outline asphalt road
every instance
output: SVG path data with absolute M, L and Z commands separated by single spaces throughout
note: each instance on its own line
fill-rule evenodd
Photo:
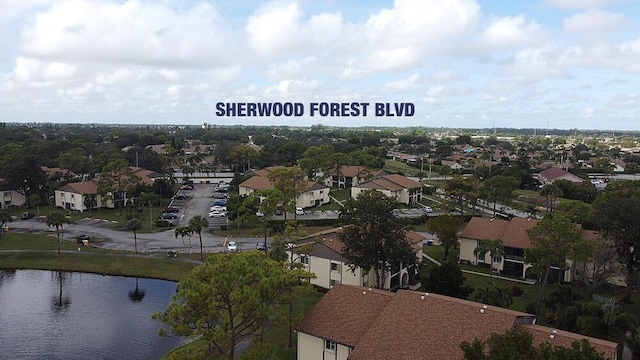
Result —
M 132 232 L 115 230 L 109 227 L 110 223 L 102 220 L 85 218 L 63 226 L 63 239 L 74 239 L 79 235 L 87 235 L 105 241 L 95 242 L 96 246 L 110 249 L 134 251 L 134 237 Z M 180 210 L 177 221 L 178 226 L 187 225 L 192 216 L 199 215 L 209 219 L 209 229 L 229 224 L 226 218 L 208 218 L 209 209 L 214 201 L 213 194 L 217 184 L 195 184 L 192 191 L 181 191 L 189 200 L 175 201 L 173 205 L 178 206 Z M 153 233 L 141 233 L 137 234 L 138 253 L 176 251 L 180 253 L 199 252 L 199 236 L 195 234 L 183 237 L 175 237 L 175 228 L 170 228 L 166 230 Z M 10 231 L 29 232 L 47 232 L 55 236 L 55 228 L 47 227 L 42 217 L 28 220 L 19 220 L 9 223 Z M 207 253 L 224 252 L 229 239 L 215 235 L 207 231 L 202 231 L 203 250 Z M 335 219 L 339 217 L 339 211 L 305 211 L 304 215 L 287 214 L 287 219 Z M 261 238 L 251 237 L 231 239 L 237 243 L 240 251 L 255 249 L 256 243 Z M 407 217 L 417 217 L 423 215 L 422 211 L 418 209 L 405 209 L 396 211 L 396 216 Z M 144 221 L 155 222 L 155 219 L 140 219 Z M 283 215 L 272 217 L 276 219 L 284 219 Z M 273 239 L 267 238 L 268 245 Z M 438 215 L 434 213 L 428 215 L 433 216 Z

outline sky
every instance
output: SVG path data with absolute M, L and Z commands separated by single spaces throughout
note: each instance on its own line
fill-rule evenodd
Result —
M 203 125 L 249 125 L 410 126 L 460 128 L 506 128 L 640 130 L 640 0 L 300 0 L 294 1 L 212 0 L 0 0 L 0 122 L 147 124 Z M 300 103 L 304 110 L 298 116 L 217 116 L 217 103 Z M 338 112 L 336 116 L 310 116 L 311 104 L 370 104 L 367 115 L 353 111 Z M 389 108 L 376 116 L 374 103 L 390 103 Z M 413 104 L 413 116 L 398 108 L 395 104 Z

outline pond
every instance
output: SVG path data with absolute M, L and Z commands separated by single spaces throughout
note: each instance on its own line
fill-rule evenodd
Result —
M 157 359 L 167 352 L 185 342 L 183 338 L 162 338 L 156 334 L 162 323 L 151 319 L 153 312 L 164 310 L 176 288 L 177 283 L 151 279 L 104 276 L 93 274 L 30 270 L 0 271 L 0 359 Z

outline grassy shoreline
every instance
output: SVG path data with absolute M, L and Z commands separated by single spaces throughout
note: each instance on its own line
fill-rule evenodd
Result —
M 71 241 L 63 241 L 61 245 L 62 253 L 57 253 L 57 238 L 42 234 L 30 234 L 12 233 L 4 235 L 0 241 L 0 269 L 27 269 L 82 272 L 118 276 L 141 277 L 173 281 L 178 281 L 185 277 L 197 264 L 178 259 L 168 258 L 158 255 L 135 255 L 131 253 L 94 247 L 80 247 Z

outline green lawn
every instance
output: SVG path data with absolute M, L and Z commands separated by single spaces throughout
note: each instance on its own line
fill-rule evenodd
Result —
M 32 269 L 72 271 L 116 275 L 154 278 L 178 281 L 187 275 L 195 265 L 170 259 L 160 255 L 156 257 L 142 256 L 138 257 L 126 252 L 90 247 L 83 247 L 72 241 L 64 241 L 60 244 L 62 250 L 75 252 L 58 254 L 53 250 L 57 250 L 57 237 L 43 234 L 32 234 L 10 233 L 3 236 L 0 242 L 0 250 L 35 250 L 31 252 L 0 253 L 0 268 L 9 269 Z
M 528 304 L 536 302 L 539 292 L 539 285 L 533 285 L 493 278 L 495 286 L 510 290 L 513 286 L 517 286 L 523 290 L 523 296 L 519 297 L 513 297 L 513 302 L 511 309 L 521 311 L 525 311 Z M 486 276 L 465 273 L 466 283 L 476 289 L 482 289 L 488 286 L 489 278 Z M 423 249 L 424 252 L 438 261 L 442 262 L 444 257 L 444 246 L 425 246 Z M 489 269 L 484 267 L 460 264 L 460 267 L 464 270 L 470 270 L 476 272 L 489 274 Z M 456 261 L 459 253 L 459 249 L 451 248 L 449 254 L 448 260 Z M 430 261 L 425 258 L 425 262 Z
M 400 161 L 386 159 L 383 170 L 392 173 L 401 173 L 407 176 L 418 176 L 421 169 L 410 166 L 405 163 Z

